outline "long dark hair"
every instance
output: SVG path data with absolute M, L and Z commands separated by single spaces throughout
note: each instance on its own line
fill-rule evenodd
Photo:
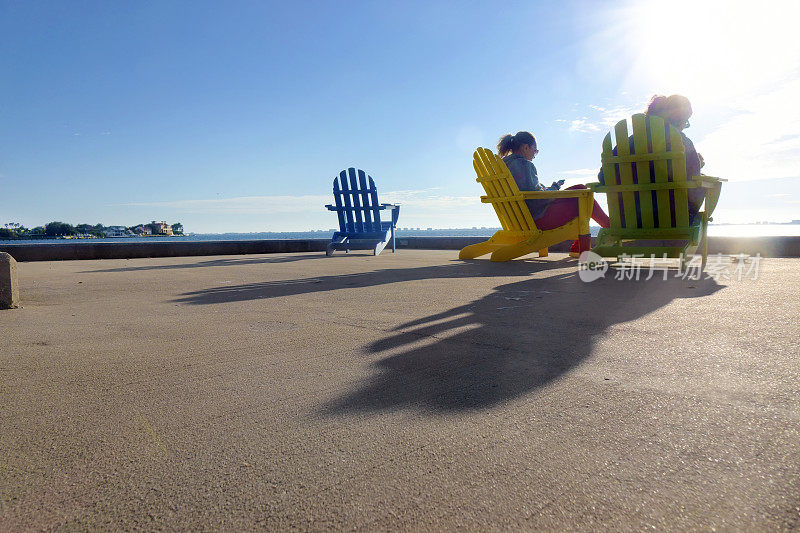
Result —
M 521 131 L 514 135 L 510 134 L 503 135 L 499 140 L 497 146 L 498 154 L 502 157 L 510 153 L 519 149 L 523 145 L 532 145 L 535 150 L 536 146 L 536 139 L 532 133 L 525 131 Z

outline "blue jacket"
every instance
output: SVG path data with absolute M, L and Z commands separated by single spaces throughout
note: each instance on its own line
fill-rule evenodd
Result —
M 502 158 L 514 179 L 520 191 L 539 191 L 547 189 L 540 184 L 538 178 L 537 171 L 532 162 L 517 154 L 510 154 Z M 548 200 L 525 200 L 534 220 L 542 217 L 546 211 L 550 201 Z

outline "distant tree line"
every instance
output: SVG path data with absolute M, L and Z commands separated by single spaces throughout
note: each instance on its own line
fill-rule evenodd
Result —
M 99 223 L 94 225 L 88 224 L 79 224 L 74 226 L 70 224 L 58 221 L 54 221 L 41 226 L 30 229 L 18 223 L 12 222 L 5 224 L 0 230 L 0 240 L 12 240 L 30 238 L 37 238 L 52 237 L 54 238 L 84 235 L 101 238 L 110 227 Z M 136 227 L 142 226 L 147 227 L 154 233 L 158 232 L 153 223 L 139 224 L 135 226 L 125 227 L 126 230 L 132 230 Z M 174 234 L 180 235 L 183 234 L 183 227 L 181 223 L 176 223 L 171 225 Z

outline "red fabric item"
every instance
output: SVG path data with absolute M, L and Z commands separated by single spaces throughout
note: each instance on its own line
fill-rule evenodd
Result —
M 571 247 L 570 252 L 579 254 L 585 251 L 591 250 L 591 235 L 580 235 L 579 238 L 574 241 Z
M 565 224 L 579 215 L 579 206 L 577 198 L 558 198 L 550 202 L 544 215 L 540 218 L 534 221 L 539 229 L 544 230 L 548 230 L 556 228 Z M 595 200 L 591 216 L 601 227 L 608 228 L 610 224 L 609 216 L 602 209 Z M 569 187 L 565 190 L 578 189 L 587 189 L 585 185 L 581 184 Z

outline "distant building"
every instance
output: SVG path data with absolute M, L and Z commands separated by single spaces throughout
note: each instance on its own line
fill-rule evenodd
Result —
M 103 234 L 108 238 L 121 237 L 125 237 L 129 235 L 124 226 L 111 226 L 103 229 Z
M 164 221 L 158 222 L 152 221 L 149 225 L 154 235 L 169 235 L 169 236 L 173 235 L 173 231 L 171 227 Z
M 133 232 L 137 235 L 144 236 L 153 234 L 151 230 L 148 226 L 144 225 L 140 225 L 133 228 Z

